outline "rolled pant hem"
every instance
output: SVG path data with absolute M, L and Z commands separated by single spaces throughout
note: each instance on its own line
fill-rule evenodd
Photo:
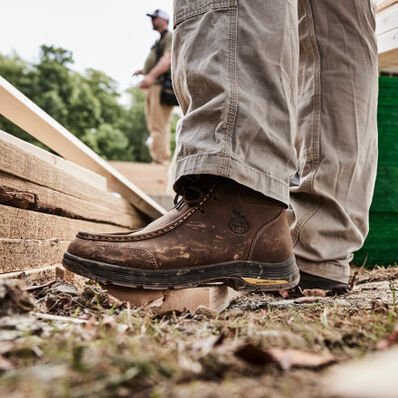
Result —
M 298 266 L 300 270 L 309 274 L 333 280 L 344 283 L 348 283 L 350 276 L 350 268 L 347 262 L 347 266 L 341 265 L 336 264 L 336 262 L 326 262 L 318 263 L 305 260 L 299 257 L 296 257 L 296 261 Z
M 229 156 L 224 156 L 220 154 L 201 154 L 195 155 L 187 156 L 178 160 L 176 166 L 175 182 L 185 175 L 210 174 L 225 177 L 233 180 L 238 183 L 257 191 L 268 197 L 272 198 L 281 202 L 288 206 L 289 202 L 289 184 L 277 178 L 241 163 L 240 161 Z M 230 167 L 225 168 L 226 157 Z

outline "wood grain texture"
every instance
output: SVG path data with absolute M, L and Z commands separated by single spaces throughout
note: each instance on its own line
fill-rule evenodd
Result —
M 89 221 L 108 223 L 132 229 L 142 227 L 145 223 L 141 215 L 131 206 L 126 210 L 110 207 L 99 204 L 71 196 L 55 190 L 35 184 L 19 178 L 0 172 L 0 204 L 7 205 L 29 210 Z
M 100 190 L 86 184 L 83 180 L 79 179 L 68 173 L 49 164 L 36 156 L 5 140 L 0 137 L 0 152 L 3 156 L 0 156 L 0 171 L 13 175 L 39 185 L 64 193 L 73 197 L 100 204 L 100 205 L 124 212 L 131 212 L 131 207 L 130 203 L 120 197 L 116 197 L 111 193 Z
M 76 220 L 64 217 L 46 214 L 28 210 L 21 209 L 9 206 L 0 205 L 0 238 L 23 239 L 49 239 L 72 240 L 78 231 L 87 231 L 99 233 L 121 232 L 130 230 L 121 227 L 107 224 L 89 222 L 80 220 Z
M 398 3 L 398 0 L 375 0 L 375 7 L 377 14 L 388 7 L 392 6 L 394 4 Z
M 240 296 L 244 295 L 244 293 L 235 291 L 227 286 L 212 287 L 208 287 L 174 290 L 155 291 L 140 289 L 135 289 L 109 285 L 101 286 L 115 297 L 123 301 L 129 302 L 134 307 L 149 307 L 154 312 L 161 314 L 168 313 L 172 311 L 176 311 L 183 312 L 187 310 L 193 314 L 200 306 L 204 306 L 217 313 L 222 311 L 229 306 L 232 300 Z
M 8 119 L 30 134 L 66 159 L 106 177 L 108 182 L 108 186 L 110 190 L 117 192 L 145 214 L 153 219 L 157 218 L 166 212 L 164 209 L 117 171 L 76 137 L 35 104 L 3 78 L 0 75 L 0 113 Z
M 31 239 L 10 239 L 0 238 L 0 273 L 32 269 L 41 267 L 45 267 L 60 263 L 63 255 L 69 245 L 69 241 L 64 241 L 57 239 L 49 239 L 43 240 Z
M 20 139 L 12 135 L 0 130 L 0 137 L 5 140 L 36 156 L 51 165 L 62 170 L 75 177 L 85 181 L 86 184 L 94 187 L 103 191 L 107 191 L 107 182 L 106 178 L 100 175 L 51 153 L 45 150 Z

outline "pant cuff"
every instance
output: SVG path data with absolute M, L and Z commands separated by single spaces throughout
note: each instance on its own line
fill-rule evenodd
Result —
M 350 269 L 349 265 L 342 265 L 335 262 L 327 262 L 317 263 L 308 261 L 303 259 L 299 257 L 296 257 L 296 261 L 298 266 L 300 270 L 309 274 L 333 280 L 344 283 L 348 283 L 350 278 Z
M 199 155 L 193 155 L 177 160 L 176 165 L 176 171 L 174 184 L 182 177 L 187 175 L 208 174 L 225 177 L 233 180 L 238 183 L 261 193 L 268 197 L 272 198 L 281 202 L 288 206 L 289 202 L 289 187 L 288 183 L 268 174 L 253 168 L 231 157 L 227 157 L 219 154 L 201 154 Z M 226 160 L 229 164 L 228 170 L 225 169 Z

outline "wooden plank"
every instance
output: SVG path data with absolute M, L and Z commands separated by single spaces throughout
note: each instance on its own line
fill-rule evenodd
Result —
M 377 14 L 376 19 L 376 35 L 380 35 L 387 32 L 397 28 L 398 26 L 398 3 L 392 6 L 385 9 L 381 12 Z
M 392 6 L 394 4 L 398 3 L 398 0 L 374 0 L 376 12 L 378 13 L 387 8 L 388 7 Z
M 8 205 L 24 209 L 37 211 L 71 218 L 97 222 L 109 223 L 133 229 L 139 228 L 145 225 L 141 215 L 131 206 L 125 211 L 105 206 L 77 198 L 49 188 L 41 186 L 13 176 L 0 172 L 0 204 Z
M 65 158 L 106 177 L 108 181 L 108 187 L 112 190 L 119 193 L 131 203 L 145 214 L 152 218 L 157 218 L 166 212 L 164 209 L 113 168 L 109 164 L 41 109 L 8 82 L 4 78 L 0 77 L 0 113 L 8 119 Z
M 70 242 L 57 239 L 38 240 L 20 239 L 10 239 L 0 238 L 0 273 L 32 269 L 41 267 L 45 267 L 61 263 L 63 254 L 66 250 Z
M 221 312 L 228 307 L 232 300 L 244 294 L 225 286 L 215 287 L 208 287 L 187 289 L 175 290 L 153 291 L 141 289 L 134 289 L 108 285 L 101 286 L 115 297 L 123 301 L 129 302 L 134 307 L 148 307 L 153 311 L 161 314 L 173 311 L 177 311 L 182 312 L 186 310 L 193 313 L 201 306 L 206 307 L 217 313 Z
M 0 136 L 0 152 L 3 156 L 0 156 L 0 171 L 19 177 L 28 181 L 63 193 L 68 195 L 95 203 L 101 204 L 103 206 L 124 212 L 131 212 L 131 205 L 125 200 L 110 193 L 99 190 L 91 186 L 87 186 L 85 182 L 51 165 L 34 155 L 19 147 L 4 140 Z
M 3 273 L 0 274 L 0 280 L 18 279 L 22 279 L 32 283 L 44 283 L 54 279 L 57 277 L 57 269 L 58 265 L 50 265 L 52 266 L 37 268 L 39 269 L 34 269 L 23 271 L 15 271 Z
M 130 230 L 121 227 L 107 224 L 90 222 L 36 212 L 17 208 L 9 206 L 0 205 L 0 238 L 23 239 L 51 239 L 56 238 L 62 240 L 72 240 L 78 231 L 87 231 L 101 233 L 107 233 L 128 231 Z
M 67 270 L 60 264 L 55 264 L 55 265 L 22 271 L 9 272 L 0 274 L 0 280 L 18 279 L 26 281 L 28 286 L 34 284 L 39 285 L 48 282 L 57 278 L 64 280 L 66 282 L 71 284 L 80 292 L 84 290 L 85 284 L 88 279 L 81 276 L 73 273 Z
M 379 54 L 378 60 L 378 64 L 379 70 L 385 70 L 388 68 L 394 67 L 398 67 L 398 48 L 393 49 L 393 50 Z M 394 72 L 398 73 L 398 69 Z
M 106 178 L 98 174 L 64 159 L 36 146 L 22 140 L 12 135 L 0 130 L 0 137 L 5 140 L 19 147 L 45 161 L 49 164 L 62 170 L 67 173 L 72 175 L 77 178 L 84 180 L 86 184 L 94 187 L 100 190 L 107 191 L 107 182 Z

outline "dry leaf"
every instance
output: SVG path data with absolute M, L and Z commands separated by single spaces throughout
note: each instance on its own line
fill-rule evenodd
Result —
M 305 297 L 300 297 L 294 300 L 294 303 L 299 304 L 309 304 L 316 303 L 321 301 L 321 297 L 314 297 L 308 296 L 310 297 L 303 296 Z
M 2 356 L 0 356 L 0 370 L 2 370 L 2 371 L 14 369 L 14 365 L 7 359 Z
M 194 342 L 193 347 L 192 345 L 193 350 L 199 351 L 203 356 L 208 354 L 213 348 L 220 345 L 226 337 L 224 333 L 221 333 L 217 336 L 211 336 L 205 339 L 204 339 Z
M 396 343 L 398 342 L 398 336 L 397 325 L 396 328 L 386 339 L 379 341 L 376 345 L 376 349 L 380 350 L 384 350 L 392 346 Z
M 272 358 L 273 362 L 277 364 L 282 370 L 288 370 L 293 367 L 310 368 L 318 368 L 335 362 L 334 356 L 330 355 L 323 355 L 305 352 L 300 350 L 275 348 L 267 350 L 268 355 Z
M 147 305 L 147 308 L 154 308 L 161 307 L 163 304 L 165 300 L 165 297 L 163 296 L 151 302 Z
M 290 297 L 289 292 L 288 290 L 278 290 L 278 292 L 284 299 L 288 299 Z
M 333 356 L 329 355 L 320 355 L 292 349 L 287 349 L 273 348 L 265 351 L 249 343 L 240 347 L 235 351 L 235 355 L 248 362 L 257 365 L 263 365 L 268 363 L 272 363 L 278 366 L 282 370 L 288 370 L 293 367 L 312 368 L 318 368 L 333 363 L 335 360 Z
M 327 291 L 326 290 L 318 289 L 304 289 L 303 291 L 302 289 L 302 294 L 307 297 L 326 297 L 327 293 Z
M 218 314 L 217 311 L 215 311 L 205 306 L 201 305 L 196 309 L 194 315 L 198 316 L 197 315 L 203 316 L 207 318 L 212 319 L 216 318 Z

